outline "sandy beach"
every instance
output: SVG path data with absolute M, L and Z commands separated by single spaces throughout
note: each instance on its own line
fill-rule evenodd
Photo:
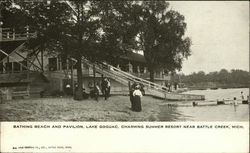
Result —
M 26 99 L 6 101 L 0 104 L 0 120 L 3 121 L 159 121 L 158 116 L 160 112 L 160 105 L 158 105 L 162 103 L 162 100 L 155 99 L 151 97 L 145 96 L 142 99 L 142 112 L 133 112 L 130 108 L 131 106 L 130 101 L 128 96 L 113 96 L 109 98 L 106 102 L 103 97 L 100 97 L 98 102 L 93 99 L 89 99 L 80 101 L 76 101 L 71 98 L 50 98 L 30 99 Z

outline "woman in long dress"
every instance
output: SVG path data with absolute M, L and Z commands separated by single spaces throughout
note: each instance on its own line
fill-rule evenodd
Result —
M 133 93 L 133 100 L 134 106 L 133 110 L 137 112 L 140 112 L 142 110 L 141 103 L 142 92 L 139 90 L 140 88 L 139 84 L 138 87 L 137 85 Z
M 133 93 L 135 91 L 135 87 L 138 85 L 134 82 L 130 87 L 130 83 L 129 81 L 129 85 L 130 89 L 129 87 L 129 93 L 131 105 L 131 110 L 134 111 L 134 100 L 133 102 L 134 98 Z
M 130 89 L 129 93 L 131 105 L 131 110 L 134 111 L 134 100 L 133 102 L 134 98 L 133 95 L 134 89 Z

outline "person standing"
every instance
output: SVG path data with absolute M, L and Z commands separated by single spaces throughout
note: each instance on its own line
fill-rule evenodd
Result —
M 67 96 L 71 95 L 71 88 L 70 84 L 67 84 L 65 88 L 65 91 Z
M 107 90 L 108 94 L 107 92 L 108 96 L 109 98 L 110 96 L 111 84 L 110 80 L 108 78 L 107 80 Z
M 244 96 L 242 90 L 241 93 L 241 99 L 244 100 Z
M 238 103 L 236 97 L 234 97 L 233 103 L 235 106 L 239 104 Z
M 74 100 L 77 100 L 76 91 L 78 91 L 78 84 L 76 82 L 75 87 L 74 91 L 75 91 L 73 96 Z
M 96 83 L 94 89 L 94 96 L 96 101 L 98 102 L 98 101 L 100 90 L 98 83 Z
M 105 97 L 105 100 L 107 100 L 108 96 L 108 82 L 107 78 L 104 78 L 101 83 L 103 96 Z
M 104 92 L 105 88 L 105 78 L 103 78 L 101 82 L 101 91 L 103 96 L 105 96 L 105 90 Z
M 134 92 L 133 93 L 133 99 L 134 107 L 134 111 L 139 112 L 142 110 L 141 106 L 141 102 L 142 92 L 140 91 L 140 87 L 138 84 L 135 88 Z
M 140 85 L 140 91 L 141 91 L 143 96 L 145 96 L 145 93 L 144 86 L 141 82 L 139 85 Z
M 135 82 L 130 86 L 130 81 L 129 84 L 130 88 L 129 89 L 129 93 L 131 105 L 131 110 L 134 111 L 134 101 L 133 92 L 135 91 L 136 83 Z

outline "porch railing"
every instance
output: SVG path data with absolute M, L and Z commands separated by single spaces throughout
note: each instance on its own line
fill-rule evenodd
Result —
M 26 40 L 30 38 L 35 38 L 37 36 L 35 31 L 31 30 L 30 30 L 27 28 L 21 30 L 17 30 L 9 28 L 0 28 L 0 41 L 17 41 Z

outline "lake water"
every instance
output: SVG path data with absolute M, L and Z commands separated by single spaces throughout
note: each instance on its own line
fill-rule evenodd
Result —
M 183 106 L 171 106 L 165 105 L 161 106 L 161 112 L 159 116 L 158 116 L 161 121 L 249 121 L 249 105 L 247 104 L 241 104 L 241 91 L 242 91 L 245 98 L 246 99 L 249 94 L 249 89 L 247 88 L 242 88 L 240 89 L 228 89 L 206 90 L 195 90 L 186 92 L 184 93 L 191 94 L 198 94 L 205 95 L 206 100 L 204 101 L 207 102 L 213 102 L 219 100 L 233 100 L 234 97 L 239 100 L 239 105 L 236 106 L 228 104 L 226 105 L 217 105 L 197 106 L 193 107 L 191 106 L 187 107 Z

